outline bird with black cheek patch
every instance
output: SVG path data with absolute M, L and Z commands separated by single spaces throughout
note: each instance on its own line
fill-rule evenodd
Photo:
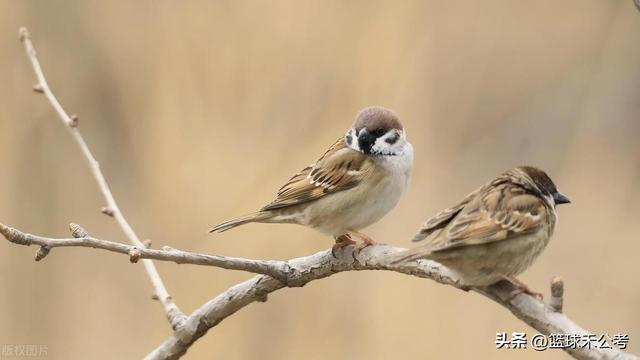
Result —
M 530 166 L 521 166 L 510 170 L 468 195 L 458 204 L 440 212 L 428 220 L 414 237 L 412 241 L 421 241 L 430 236 L 430 241 L 423 246 L 390 255 L 390 263 L 398 264 L 421 259 L 434 260 L 446 266 L 459 276 L 463 286 L 486 286 L 505 279 L 513 282 L 518 288 L 517 293 L 523 292 L 541 297 L 539 293 L 533 291 L 514 277 L 526 270 L 545 248 L 554 231 L 557 220 L 556 205 L 570 203 L 569 199 L 558 191 L 554 183 L 544 171 Z
M 413 160 L 413 147 L 407 140 L 404 129 L 395 113 L 387 108 L 374 106 L 364 109 L 357 114 L 354 126 L 341 137 L 314 163 L 308 166 L 294 176 L 280 188 L 275 199 L 257 212 L 213 226 L 210 232 L 222 232 L 244 224 L 253 222 L 268 223 L 291 223 L 307 226 L 318 230 L 325 234 L 333 236 L 336 242 L 332 251 L 357 243 L 352 237 L 358 237 L 362 242 L 356 246 L 359 250 L 373 243 L 371 238 L 358 231 L 378 221 L 394 207 L 408 186 Z

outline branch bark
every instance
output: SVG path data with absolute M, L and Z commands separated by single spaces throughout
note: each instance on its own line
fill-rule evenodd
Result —
M 32 65 L 38 82 L 32 88 L 37 92 L 43 93 L 50 103 L 80 149 L 81 153 L 86 159 L 101 192 L 107 204 L 106 208 L 109 215 L 113 217 L 131 243 L 138 247 L 144 246 L 124 216 L 114 198 L 98 162 L 94 157 L 79 130 L 77 116 L 69 116 L 63 108 L 50 89 L 38 60 L 35 48 L 32 43 L 31 36 L 26 28 L 22 26 L 19 30 L 20 39 L 24 46 L 25 51 Z M 185 316 L 179 309 L 168 292 L 155 266 L 151 260 L 143 260 L 144 267 L 155 291 L 155 295 L 163 305 L 166 317 L 174 330 L 185 318 Z
M 0 233 L 9 241 L 15 244 L 28 246 L 33 245 L 40 245 L 35 257 L 38 262 L 48 255 L 53 248 L 62 247 L 90 247 L 128 255 L 130 262 L 136 263 L 141 259 L 150 259 L 174 262 L 180 264 L 189 264 L 211 266 L 231 270 L 238 270 L 268 275 L 285 283 L 289 280 L 286 275 L 290 269 L 285 261 L 265 260 L 250 260 L 241 258 L 212 255 L 184 251 L 168 247 L 158 250 L 142 246 L 134 246 L 112 241 L 99 239 L 92 237 L 83 229 L 78 233 L 78 225 L 72 224 L 71 228 L 74 238 L 64 238 L 60 239 L 44 237 L 26 233 L 0 223 Z
M 284 261 L 246 259 L 189 252 L 175 249 L 153 250 L 90 237 L 82 228 L 79 232 L 77 226 L 72 226 L 72 233 L 78 238 L 57 239 L 28 234 L 1 224 L 0 231 L 8 241 L 20 245 L 39 245 L 40 249 L 36 254 L 36 261 L 44 258 L 51 249 L 58 247 L 90 247 L 125 254 L 134 262 L 141 258 L 217 267 L 225 269 L 245 271 L 262 274 L 232 287 L 200 307 L 176 327 L 172 335 L 145 358 L 149 360 L 162 359 L 179 359 L 201 337 L 223 320 L 251 303 L 267 301 L 268 294 L 286 287 L 301 287 L 312 281 L 328 277 L 336 273 L 347 271 L 378 270 L 392 271 L 421 278 L 429 279 L 464 290 L 472 290 L 487 297 L 511 311 L 516 317 L 545 335 L 554 333 L 583 335 L 590 333 L 561 313 L 562 293 L 562 281 L 558 278 L 551 279 L 551 304 L 548 305 L 534 297 L 525 294 L 511 295 L 518 288 L 510 282 L 502 282 L 489 287 L 466 289 L 460 285 L 458 279 L 445 267 L 433 261 L 423 260 L 407 264 L 391 265 L 386 260 L 388 255 L 406 249 L 385 245 L 373 245 L 356 254 L 351 246 L 333 256 L 329 249 L 310 256 Z M 571 348 L 565 350 L 576 359 L 591 360 L 601 359 L 612 360 L 640 359 L 619 349 Z
M 386 261 L 388 255 L 406 249 L 385 245 L 376 245 L 368 247 L 356 254 L 351 246 L 341 250 L 335 258 L 329 249 L 310 256 L 284 261 L 254 260 L 189 252 L 168 248 L 161 250 L 150 249 L 141 242 L 121 212 L 96 161 L 78 130 L 78 119 L 66 113 L 49 88 L 40 66 L 28 31 L 22 27 L 19 34 L 38 80 L 33 89 L 45 95 L 73 137 L 89 164 L 92 172 L 107 203 L 102 212 L 115 218 L 132 245 L 94 238 L 78 225 L 70 225 L 73 238 L 57 239 L 28 234 L 1 224 L 0 232 L 10 242 L 20 245 L 39 245 L 35 260 L 40 260 L 47 256 L 52 249 L 58 247 L 91 247 L 128 255 L 130 261 L 135 262 L 141 259 L 158 297 L 164 306 L 166 316 L 174 330 L 172 335 L 148 355 L 145 359 L 179 359 L 201 337 L 223 320 L 251 303 L 267 301 L 268 294 L 286 287 L 300 287 L 312 281 L 328 277 L 338 272 L 370 270 L 385 270 L 428 279 L 464 290 L 471 290 L 483 295 L 511 311 L 516 317 L 545 335 L 555 333 L 580 335 L 590 333 L 561 313 L 563 290 L 561 279 L 552 280 L 552 305 L 548 305 L 537 299 L 525 294 L 511 295 L 517 288 L 514 284 L 504 281 L 488 287 L 465 289 L 447 268 L 433 261 L 422 260 L 406 264 L 392 265 Z M 203 305 L 186 318 L 168 293 L 151 259 L 217 267 L 260 274 L 227 290 Z M 576 359 L 589 360 L 636 360 L 640 358 L 617 349 L 572 348 L 564 350 Z
M 310 256 L 289 260 L 290 273 L 299 287 L 312 281 L 321 279 L 343 271 L 378 270 L 388 270 L 422 278 L 430 279 L 442 284 L 449 285 L 462 289 L 458 281 L 448 269 L 433 261 L 423 260 L 403 265 L 391 265 L 385 261 L 386 255 L 406 249 L 383 245 L 375 245 L 366 248 L 357 255 L 349 247 L 338 258 L 334 258 L 329 250 L 320 252 Z M 251 303 L 267 301 L 267 295 L 286 286 L 279 281 L 264 275 L 260 275 L 230 288 L 193 312 L 178 330 L 145 358 L 146 360 L 167 359 L 176 359 L 182 356 L 194 342 L 223 320 Z M 563 314 L 534 297 L 524 294 L 512 296 L 517 287 L 509 282 L 504 281 L 488 287 L 470 289 L 483 295 L 511 311 L 515 316 L 541 333 L 546 335 L 553 334 L 575 334 L 582 335 L 590 333 Z M 639 360 L 637 356 L 629 354 L 617 349 L 569 348 L 564 350 L 576 359 L 587 360 Z

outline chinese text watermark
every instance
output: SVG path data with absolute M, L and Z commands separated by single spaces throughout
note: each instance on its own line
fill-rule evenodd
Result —
M 497 349 L 523 349 L 530 348 L 537 351 L 543 351 L 549 349 L 611 349 L 615 348 L 625 350 L 629 342 L 629 335 L 620 333 L 611 335 L 607 334 L 568 334 L 554 333 L 547 335 L 538 333 L 531 336 L 530 340 L 527 339 L 527 334 L 523 332 L 513 332 L 509 334 L 505 332 L 497 332 L 495 342 Z
M 48 346 L 40 344 L 0 344 L 0 358 L 18 358 L 25 357 L 23 358 L 32 357 L 47 357 L 48 353 Z

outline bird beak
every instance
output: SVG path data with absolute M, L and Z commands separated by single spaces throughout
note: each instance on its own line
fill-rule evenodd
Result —
M 553 194 L 553 197 L 555 204 L 562 204 L 571 203 L 570 199 L 561 193 L 559 192 L 555 192 L 557 193 Z
M 366 154 L 369 154 L 371 152 L 371 148 L 375 142 L 376 138 L 374 135 L 370 134 L 366 128 L 364 128 L 359 132 L 358 137 L 358 145 L 361 151 L 362 151 Z

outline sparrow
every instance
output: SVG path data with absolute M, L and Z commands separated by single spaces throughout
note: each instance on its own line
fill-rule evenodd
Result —
M 356 244 L 352 237 L 358 237 L 362 242 L 356 247 L 358 251 L 374 242 L 372 238 L 358 231 L 378 221 L 396 205 L 408 186 L 413 162 L 413 146 L 407 141 L 405 131 L 396 114 L 392 111 L 382 107 L 374 106 L 363 109 L 359 112 L 352 127 L 325 151 L 317 161 L 296 174 L 280 188 L 274 200 L 254 213 L 224 222 L 211 228 L 209 232 L 222 232 L 249 223 L 289 223 L 307 226 L 334 237 L 336 243 L 333 248 L 333 252 L 349 245 Z
M 459 204 L 438 213 L 423 224 L 412 240 L 416 242 L 430 237 L 431 241 L 419 247 L 390 255 L 392 265 L 420 259 L 429 259 L 441 263 L 456 273 L 465 287 L 490 285 L 505 279 L 510 280 L 518 287 L 518 291 L 542 297 L 514 277 L 529 267 L 547 245 L 554 231 L 557 221 L 556 205 L 570 203 L 569 199 L 558 191 L 554 183 L 544 171 L 530 166 L 521 166 L 512 169 L 466 196 Z

